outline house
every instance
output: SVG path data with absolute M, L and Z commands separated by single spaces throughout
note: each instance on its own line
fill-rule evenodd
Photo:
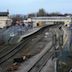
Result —
M 0 28 L 3 28 L 11 25 L 11 21 L 12 21 L 9 17 L 9 12 L 0 12 Z

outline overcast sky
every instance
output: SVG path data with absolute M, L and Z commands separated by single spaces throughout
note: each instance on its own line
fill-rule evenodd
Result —
M 51 13 L 49 12 L 55 12 L 68 13 L 72 13 L 72 0 L 0 0 L 0 11 L 6 11 L 8 9 L 11 15 L 12 14 L 25 14 L 33 12 L 37 12 L 39 10 L 37 9 L 44 8 L 47 12 Z

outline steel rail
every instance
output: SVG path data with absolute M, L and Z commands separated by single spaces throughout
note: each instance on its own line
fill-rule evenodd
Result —
M 21 42 L 16 46 L 11 49 L 2 55 L 0 57 L 0 64 L 4 63 L 6 61 L 17 53 L 22 49 L 24 45 L 28 43 L 32 38 L 30 38 L 30 35 L 28 38 Z M 32 35 L 36 36 L 36 34 L 38 34 L 44 29 L 40 30 L 37 32 L 31 35 L 32 37 Z
M 47 52 L 34 64 L 27 72 L 40 72 L 43 67 L 52 56 L 52 55 L 55 53 L 50 51 L 54 48 L 52 47 L 50 48 L 49 48 Z M 40 63 L 41 61 L 41 65 Z

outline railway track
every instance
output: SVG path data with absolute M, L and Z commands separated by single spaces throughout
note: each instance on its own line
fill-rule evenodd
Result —
M 19 43 L 16 45 L 17 44 L 10 45 L 12 44 L 4 44 L 1 46 L 0 47 L 0 54 L 4 52 L 3 51 L 7 52 L 4 50 L 8 50 L 7 51 L 15 46 L 17 46 L 21 44 L 21 42 Z M 39 33 L 37 32 L 31 35 L 29 36 L 35 35 Z M 28 37 L 30 37 L 28 36 L 23 39 L 24 40 Z M 14 46 L 13 47 L 13 45 L 14 45 Z M 11 47 L 11 48 L 10 49 L 10 47 Z
M 29 37 L 28 39 L 22 42 L 21 43 L 21 44 L 9 50 L 2 55 L 0 57 L 0 64 L 4 63 L 4 62 L 13 56 L 21 50 L 30 40 L 31 42 L 31 39 Z M 42 37 L 38 39 L 39 40 L 43 39 L 42 38 Z M 33 44 L 34 44 L 34 43 L 33 42 Z
M 41 33 L 42 33 L 42 30 L 40 30 L 40 31 L 32 35 L 31 34 L 31 38 L 30 36 L 26 38 L 24 38 L 24 40 L 22 42 L 15 46 L 14 45 L 12 49 L 11 47 L 5 48 L 7 47 L 3 48 L 0 52 L 2 53 L 0 56 L 0 66 L 5 63 L 5 62 L 11 58 L 17 53 L 21 50 L 22 50 L 23 46 L 27 44 L 28 44 L 28 42 L 32 40 L 34 38 Z M 6 50 L 7 50 L 7 52 L 3 52 Z M 40 37 L 40 39 L 41 39 L 41 38 Z
M 0 52 L 2 53 L 4 54 L 2 54 L 0 56 L 0 64 L 4 63 L 6 61 L 13 56 L 19 51 L 23 48 L 24 44 L 25 45 L 30 41 L 31 41 L 32 38 L 36 36 L 36 33 L 35 35 L 30 38 L 30 37 L 27 38 L 18 44 L 18 45 L 12 47 L 14 48 L 9 47 L 6 47 Z M 8 50 L 8 51 L 4 53 L 3 51 L 7 48 Z
M 9 48 L 8 44 L 7 46 L 2 47 L 0 50 L 0 54 L 3 53 L 4 50 L 6 53 L 7 48 Z
M 11 45 L 5 45 L 1 48 L 0 49 L 0 54 L 3 53 L 4 50 L 5 52 L 14 47 Z M 18 46 L 20 44 L 19 42 Z M 41 32 L 37 33 L 38 34 Z M 54 27 L 53 25 L 52 27 Z M 46 26 L 45 28 L 47 28 Z M 24 39 L 25 39 L 25 38 L 24 37 Z M 11 48 L 10 49 L 10 47 L 11 47 Z
M 43 67 L 45 66 L 48 61 L 52 56 L 54 54 L 54 50 L 52 46 L 39 60 L 26 72 L 40 72 Z
M 4 58 L 5 57 L 14 51 L 17 50 L 17 51 L 21 49 L 22 48 L 18 48 L 22 46 L 23 47 L 27 42 L 28 44 L 28 40 L 29 42 L 32 38 L 36 37 L 36 35 L 40 33 L 41 31 L 42 33 L 41 29 L 40 31 L 34 34 L 33 35 L 33 37 L 31 38 L 29 37 L 25 39 L 24 37 L 24 40 L 17 45 L 13 46 L 10 46 L 10 45 L 2 48 L 0 51 L 0 64 L 4 62 L 5 61 Z M 15 53 L 14 52 L 14 54 L 15 54 Z M 4 60 L 4 61 L 3 62 L 3 60 Z M 31 35 L 31 36 L 32 36 L 32 35 Z
M 45 28 L 43 28 L 43 29 L 39 31 L 36 33 L 35 33 L 32 35 L 26 38 L 25 37 L 23 41 L 21 41 L 18 45 L 11 47 L 13 48 L 9 47 L 6 49 L 8 49 L 7 52 L 6 51 L 5 53 L 1 51 L 3 51 L 7 48 L 6 47 L 2 49 L 4 50 L 0 51 L 1 52 L 4 53 L 0 55 L 0 65 L 1 65 L 11 58 L 21 50 L 22 50 L 25 45 L 28 44 L 29 40 L 30 41 L 39 34 L 42 33 Z M 49 28 L 48 26 L 47 28 Z M 41 39 L 41 38 L 40 37 L 40 39 Z

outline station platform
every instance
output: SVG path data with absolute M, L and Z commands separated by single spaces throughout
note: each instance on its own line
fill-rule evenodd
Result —
M 24 33 L 25 34 L 19 37 L 21 38 L 17 41 L 19 42 L 23 39 L 22 38 L 26 37 L 40 30 L 42 28 L 40 27 L 35 27 L 33 28 L 32 28 L 28 30 Z
M 40 27 L 34 27 L 36 28 L 32 28 L 28 30 L 23 33 L 20 33 L 19 35 L 12 37 L 11 36 L 9 40 L 6 40 L 6 43 L 13 44 L 17 44 L 18 43 L 24 38 L 40 30 L 42 28 Z M 7 41 L 8 41 L 8 42 L 7 43 Z

